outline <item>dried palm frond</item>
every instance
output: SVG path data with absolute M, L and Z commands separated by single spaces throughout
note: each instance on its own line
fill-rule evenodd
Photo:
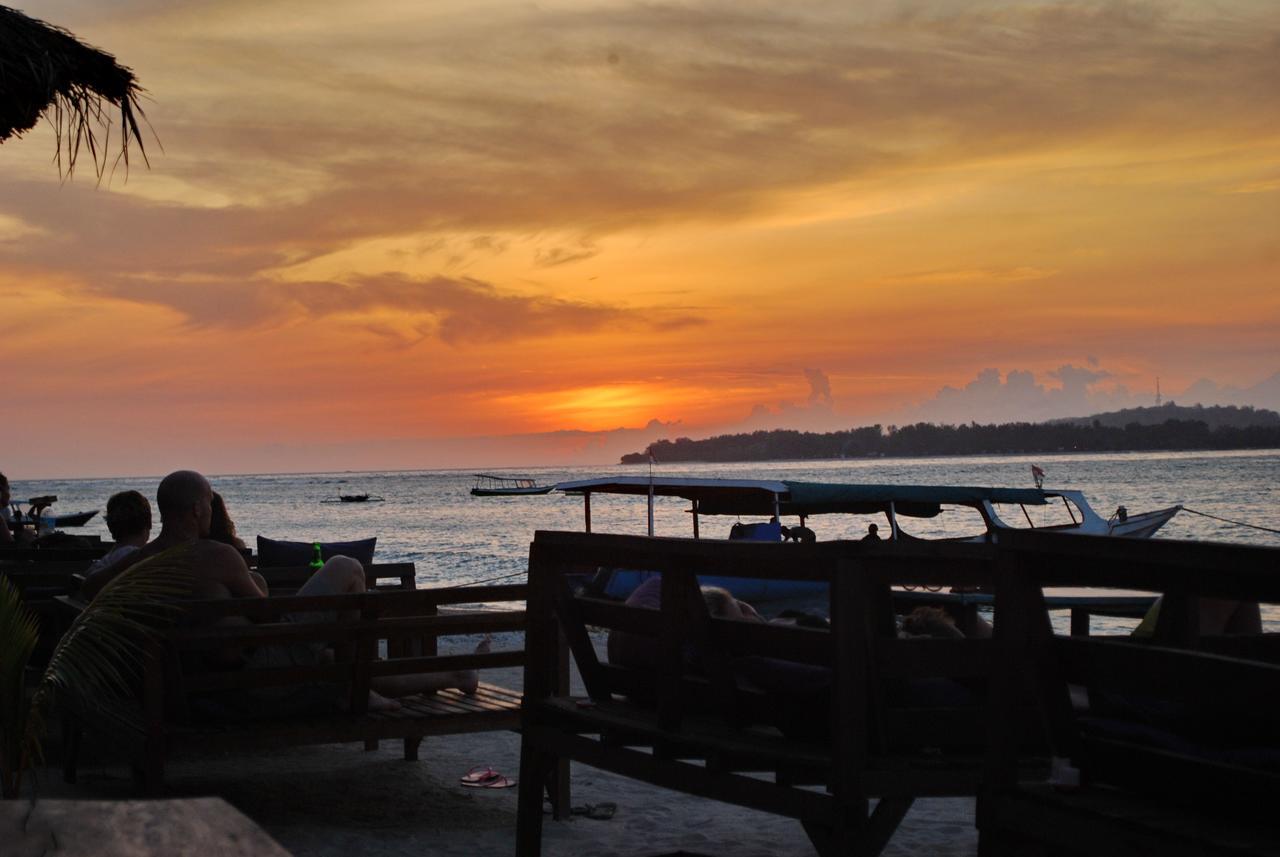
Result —
M 127 171 L 130 141 L 135 141 L 145 163 L 147 159 L 137 119 L 144 116 L 138 102 L 141 90 L 132 71 L 118 64 L 112 55 L 82 43 L 65 30 L 27 16 L 9 7 L 0 6 L 0 142 L 30 130 L 42 116 L 48 116 L 56 134 L 56 157 L 60 172 L 72 175 L 82 144 L 89 152 L 99 179 L 106 169 L 112 124 L 108 105 L 119 110 L 121 141 L 117 161 L 123 160 Z M 103 139 L 99 142 L 98 129 L 102 129 Z

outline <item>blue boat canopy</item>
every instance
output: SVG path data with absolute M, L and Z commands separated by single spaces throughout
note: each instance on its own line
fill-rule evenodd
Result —
M 925 518 L 937 516 L 943 505 L 977 506 L 983 502 L 1035 505 L 1045 505 L 1052 494 L 1039 489 L 1028 489 L 930 485 L 852 484 L 784 481 L 788 493 L 782 495 L 779 510 L 782 515 L 808 515 L 833 513 L 870 514 L 886 512 L 892 503 L 896 514 Z M 744 494 L 704 499 L 698 510 L 700 514 L 717 515 L 773 514 L 772 504 L 765 502 L 757 495 Z
M 787 483 L 774 480 L 757 480 L 739 479 L 620 476 L 560 482 L 554 488 L 565 493 L 584 494 L 591 493 L 672 496 L 702 502 L 713 500 L 727 503 L 742 502 L 755 504 L 772 514 L 774 497 L 786 497 Z

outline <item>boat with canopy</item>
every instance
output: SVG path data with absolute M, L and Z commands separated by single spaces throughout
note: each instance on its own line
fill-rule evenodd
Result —
M 1122 505 L 1108 520 L 1094 511 L 1081 491 L 1072 489 L 1016 488 L 961 486 L 823 483 L 785 480 L 709 479 L 635 476 L 578 480 L 556 484 L 556 490 L 583 497 L 585 530 L 591 532 L 591 498 L 593 494 L 622 494 L 648 497 L 648 535 L 654 535 L 654 507 L 658 496 L 688 499 L 693 538 L 701 538 L 705 516 L 766 517 L 764 523 L 736 524 L 729 537 L 772 542 L 814 533 L 806 526 L 811 517 L 827 515 L 860 515 L 885 520 L 888 541 L 917 539 L 996 542 L 1001 532 L 1016 529 L 1043 529 L 1064 533 L 1139 538 L 1150 537 L 1181 510 L 1181 505 L 1130 516 Z M 707 585 L 727 585 L 739 598 L 758 599 L 796 596 L 806 583 L 786 581 L 760 582 L 761 590 L 743 591 L 747 581 L 728 579 L 732 584 L 707 578 Z M 631 577 L 645 572 L 617 572 L 605 592 L 622 596 L 640 582 Z M 965 535 L 936 534 L 940 527 L 923 525 L 944 515 L 964 520 L 943 533 L 959 530 Z M 798 518 L 798 526 L 788 527 L 783 521 Z M 1054 510 L 1056 517 L 1048 520 L 1044 510 Z M 1042 522 L 1037 524 L 1032 514 L 1035 509 Z
M 13 502 L 6 517 L 8 526 L 15 531 L 19 530 L 24 526 L 32 526 L 39 532 L 46 532 L 62 528 L 72 528 L 85 526 L 92 518 L 98 514 L 98 510 L 93 510 L 61 514 L 56 514 L 49 507 L 58 500 L 56 494 L 30 498 L 27 502 L 28 508 L 24 513 L 19 502 Z
M 475 483 L 469 492 L 474 496 L 488 497 L 493 496 L 519 496 L 548 494 L 557 487 L 555 484 L 539 485 L 534 478 L 524 477 L 505 476 L 490 474 L 474 474 Z

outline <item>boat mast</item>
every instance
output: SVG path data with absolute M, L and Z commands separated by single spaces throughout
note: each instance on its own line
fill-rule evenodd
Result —
M 654 534 L 654 500 L 655 496 L 653 483 L 651 478 L 649 485 L 648 500 L 648 534 L 651 538 Z
M 653 471 L 654 459 L 651 449 L 649 452 L 649 480 L 648 503 L 648 534 L 651 538 L 654 534 L 654 503 L 655 491 Z

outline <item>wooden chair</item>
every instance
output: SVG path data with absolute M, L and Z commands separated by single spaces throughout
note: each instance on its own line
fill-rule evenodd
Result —
M 1274 796 L 1280 792 L 1280 733 L 1275 708 L 1280 696 L 1280 636 L 1270 634 L 1224 637 L 1201 634 L 1197 598 L 1214 597 L 1280 603 L 1280 549 L 1021 533 L 1006 541 L 998 592 L 996 631 L 1002 666 L 996 686 L 988 781 L 978 809 L 983 855 L 1280 855 L 1280 827 L 1274 820 Z M 1154 639 L 1055 635 L 1043 611 L 1043 588 L 1050 585 L 1109 586 L 1160 592 L 1164 597 Z M 1018 777 L 1012 768 L 1014 732 L 1000 716 L 1018 696 L 1016 688 L 1030 682 L 1048 727 L 1053 751 L 1066 773 L 1055 784 Z
M 889 587 L 899 583 L 989 584 L 993 549 L 987 545 L 858 543 L 776 544 L 538 532 L 531 547 L 517 854 L 532 857 L 541 851 L 543 777 L 566 758 L 663 787 L 797 818 L 821 855 L 877 855 L 918 795 L 971 795 L 977 791 L 984 764 L 983 702 L 923 704 L 908 691 L 921 680 L 959 682 L 984 679 L 992 664 L 990 640 L 897 639 Z M 830 594 L 830 631 L 711 618 L 697 585 L 698 575 L 823 580 Z M 585 566 L 659 571 L 662 576 L 662 611 L 617 605 L 572 591 L 570 581 Z M 770 713 L 801 698 L 743 685 L 740 670 L 764 656 L 784 670 L 826 670 L 827 687 L 803 698 L 817 740 L 805 740 L 792 718 L 776 722 Z M 588 631 L 594 628 L 627 632 L 649 640 L 653 667 L 608 664 L 597 655 Z M 562 633 L 586 686 L 587 698 L 575 698 L 555 689 Z

